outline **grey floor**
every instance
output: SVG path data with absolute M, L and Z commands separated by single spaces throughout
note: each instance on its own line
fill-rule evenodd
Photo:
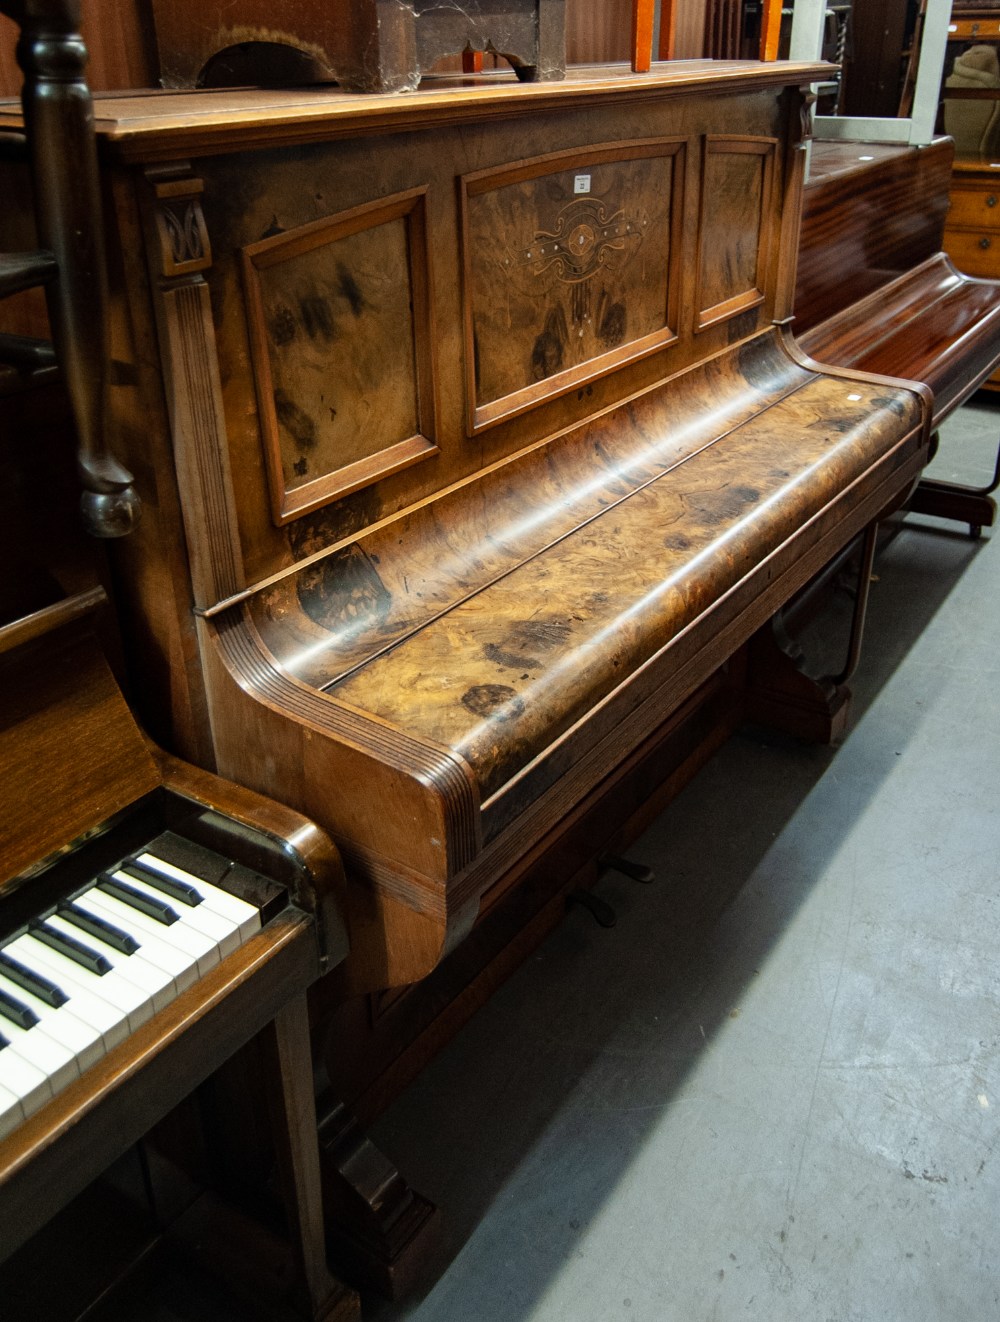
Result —
M 1000 553 L 987 534 L 976 544 L 953 526 L 913 519 L 879 561 L 850 734 L 838 750 L 816 749 L 752 728 L 732 740 L 631 851 L 658 871 L 648 888 L 608 874 L 599 890 L 618 910 L 617 927 L 605 932 L 578 909 L 379 1122 L 376 1137 L 416 1185 L 442 1207 L 442 1242 L 421 1297 L 402 1307 L 365 1301 L 371 1322 L 705 1322 L 755 1318 L 773 1322 L 971 1322 L 1000 1318 L 1000 815 Z M 982 480 L 995 455 L 1000 406 L 976 402 L 950 422 L 935 468 L 939 475 Z

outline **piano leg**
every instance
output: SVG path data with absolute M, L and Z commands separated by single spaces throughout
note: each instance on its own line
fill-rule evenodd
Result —
M 315 1322 L 351 1322 L 360 1317 L 357 1296 L 334 1278 L 327 1268 L 324 1229 L 324 1221 L 308 1018 L 303 994 L 288 1003 L 265 1029 L 261 1041 L 263 1052 L 274 1066 L 266 1071 L 270 1084 L 270 1109 L 274 1128 L 282 1196 L 288 1222 L 287 1232 L 298 1261 L 300 1311 Z
M 328 1244 L 332 1265 L 343 1277 L 393 1300 L 403 1297 L 423 1272 L 439 1221 L 436 1207 L 409 1186 L 385 1155 L 368 1139 L 357 1120 L 343 1105 L 330 1099 L 324 1108 L 322 1096 L 319 1130 L 324 1206 L 329 1234 Z
M 273 1159 L 275 1192 L 280 1197 L 286 1225 L 279 1237 L 261 1220 L 242 1211 L 247 1189 L 234 1200 L 206 1191 L 169 1229 L 168 1236 L 257 1308 L 267 1308 L 283 1319 L 292 1316 L 314 1322 L 360 1322 L 360 1305 L 356 1293 L 337 1280 L 327 1268 L 324 1229 L 324 1216 L 309 1031 L 304 993 L 291 999 L 257 1035 L 252 1058 L 225 1066 L 213 1082 L 224 1090 L 237 1088 L 257 1119 L 257 1108 L 266 1109 L 267 1146 L 271 1156 L 264 1159 L 267 1168 Z M 239 1149 L 248 1136 L 240 1133 L 241 1119 L 234 1113 L 234 1149 L 221 1158 L 221 1170 L 238 1167 L 252 1189 L 261 1174 L 253 1169 L 254 1152 Z M 252 1069 L 252 1081 L 241 1071 Z
M 999 446 L 993 475 L 988 485 L 977 487 L 924 477 L 919 481 L 908 502 L 908 508 L 913 512 L 968 522 L 972 539 L 978 539 L 984 527 L 993 527 L 996 516 L 996 503 L 992 496 L 1000 486 L 1000 448 Z
M 805 658 L 801 646 L 786 632 L 781 614 L 774 617 L 752 638 L 749 647 L 747 675 L 747 718 L 782 730 L 797 737 L 823 744 L 837 742 L 846 732 L 850 699 L 849 681 L 859 660 L 877 540 L 878 520 L 874 520 L 863 533 L 857 586 L 845 664 L 838 674 L 814 678 L 804 671 Z

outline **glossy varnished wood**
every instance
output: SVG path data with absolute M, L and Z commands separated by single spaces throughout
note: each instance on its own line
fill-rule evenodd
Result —
M 107 442 L 108 341 L 107 286 L 91 97 L 84 75 L 86 52 L 79 30 L 79 0 L 35 0 L 27 4 L 4 4 L 3 9 L 22 24 L 17 50 L 24 77 L 22 93 L 34 187 L 37 230 L 43 258 L 52 267 L 34 282 L 44 283 L 52 331 L 60 366 L 72 404 L 77 435 L 77 466 L 82 486 L 81 513 L 88 530 L 98 537 L 119 537 L 131 531 L 139 517 L 139 504 L 130 473 L 117 461 Z M 0 294 L 19 287 L 8 269 Z
M 283 798 L 333 831 L 347 858 L 352 924 L 351 986 L 385 988 L 426 976 L 473 926 L 483 896 L 544 845 L 829 557 L 912 482 L 927 454 L 922 391 L 810 366 L 772 325 L 788 315 L 801 174 L 802 82 L 826 66 L 693 63 L 637 77 L 598 70 L 559 84 L 514 85 L 501 79 L 362 100 L 328 92 L 129 98 L 99 108 L 120 256 L 115 295 L 121 437 L 148 464 L 159 494 L 158 513 L 118 558 L 138 669 L 161 643 L 191 695 L 169 733 L 174 746 L 200 757 L 207 726 L 187 716 L 205 703 L 211 760 L 230 777 Z M 368 347 L 386 280 L 398 339 L 381 354 Z M 378 470 L 416 424 L 433 447 L 397 471 Z M 182 600 L 186 586 L 195 610 L 192 642 Z M 166 401 L 147 364 L 160 356 Z
M 1000 285 L 960 274 L 942 251 L 953 145 L 944 138 L 925 148 L 883 152 L 870 161 L 847 162 L 844 147 L 835 148 L 838 167 L 821 173 L 805 190 L 794 328 L 802 347 L 820 361 L 838 363 L 924 382 L 933 391 L 935 425 L 987 378 L 1000 358 Z M 856 149 L 862 156 L 874 155 L 866 148 Z M 813 144 L 822 159 L 824 144 Z
M 961 274 L 942 250 L 953 150 L 951 139 L 940 139 L 922 149 L 875 149 L 813 144 L 822 168 L 805 191 L 794 327 L 801 346 L 816 359 L 920 381 L 933 391 L 935 426 L 991 376 L 1000 361 L 1000 282 Z M 992 523 L 996 512 L 987 487 L 972 488 L 926 481 L 915 492 L 913 508 L 968 522 L 973 529 Z M 849 160 L 850 153 L 871 159 Z
M 813 143 L 809 182 L 804 191 L 801 236 L 795 303 L 795 333 L 800 338 L 846 306 L 855 303 L 941 251 L 953 150 L 949 140 L 941 139 L 925 148 L 890 148 L 861 144 Z

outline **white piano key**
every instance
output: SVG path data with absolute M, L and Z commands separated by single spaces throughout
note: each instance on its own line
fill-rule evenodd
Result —
M 115 897 L 95 888 L 76 897 L 75 903 L 127 931 L 140 943 L 140 954 L 150 962 L 163 968 L 174 977 L 179 992 L 194 984 L 202 974 L 198 956 L 204 953 L 204 937 L 193 948 L 188 936 L 178 937 L 175 931 L 179 924 L 163 925 L 127 905 Z M 211 968 L 218 960 L 217 947 L 215 958 L 207 962 L 207 968 Z
M 74 1052 L 82 1073 L 106 1053 L 102 1035 L 96 1027 L 88 1024 L 73 1013 L 69 1005 L 54 1009 L 0 974 L 0 989 L 32 1011 L 39 1021 L 40 1026 L 52 1037 Z M 4 1032 L 3 1022 L 0 1018 L 0 1033 Z
M 62 988 L 69 999 L 64 1008 L 100 1033 L 105 1053 L 127 1038 L 129 1031 L 128 1016 L 122 1009 L 74 984 Z
M 27 1030 L 4 1019 L 0 1031 L 10 1044 L 0 1055 L 12 1051 L 42 1072 L 49 1081 L 54 1093 L 60 1090 L 80 1075 L 80 1068 L 74 1052 L 63 1044 L 50 1037 L 38 1023 Z
M 171 974 L 144 957 L 141 949 L 132 955 L 125 955 L 105 945 L 97 938 L 87 934 L 85 940 L 87 945 L 105 958 L 112 967 L 121 977 L 134 984 L 148 996 L 152 998 L 154 1012 L 166 1007 L 177 994 L 176 980 Z M 46 920 L 56 930 L 78 940 L 84 937 L 80 930 L 56 913 Z
M 168 877 L 194 885 L 204 897 L 205 904 L 237 924 L 243 941 L 261 928 L 260 912 L 252 905 L 225 890 L 167 862 L 148 850 L 137 856 L 138 861 Z
M 161 923 L 136 909 L 132 909 L 126 902 L 95 887 L 94 892 L 87 892 L 88 897 L 92 896 L 115 907 L 119 915 L 119 925 L 125 925 L 125 915 L 131 915 L 128 930 L 141 941 L 143 932 L 150 938 L 157 939 L 174 948 L 184 952 L 197 962 L 198 975 L 203 976 L 219 963 L 221 957 L 218 942 L 205 934 L 186 925 L 181 919 L 168 925 Z M 127 874 L 115 874 L 125 883 L 139 889 Z M 166 897 L 156 892 L 156 898 L 162 901 Z
M 239 924 L 212 909 L 207 902 L 193 906 L 174 900 L 172 906 L 178 915 L 178 922 L 185 927 L 201 933 L 215 942 L 220 947 L 220 957 L 224 958 L 235 951 L 242 943 Z M 162 900 L 166 896 L 152 884 L 130 873 L 125 874 L 130 885 L 143 893 Z M 198 882 L 199 889 L 206 883 Z
M 18 1127 L 25 1117 L 20 1101 L 10 1089 L 0 1085 L 0 1140 L 6 1137 Z
M 42 1071 L 22 1058 L 12 1047 L 8 1046 L 0 1051 L 0 1085 L 16 1097 L 21 1107 L 22 1114 L 25 1120 L 53 1096 L 52 1085 Z
M 129 1031 L 134 1031 L 150 1018 L 153 1012 L 152 1000 L 149 995 L 113 971 L 103 977 L 93 974 L 26 934 L 17 938 L 6 947 L 10 954 L 49 977 L 70 994 L 73 987 L 84 990 L 112 1005 L 124 1013 L 127 1018 Z

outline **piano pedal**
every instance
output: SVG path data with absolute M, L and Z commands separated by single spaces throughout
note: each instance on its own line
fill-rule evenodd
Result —
M 617 919 L 616 913 L 609 903 L 586 889 L 577 889 L 567 894 L 567 907 L 575 904 L 587 909 L 598 924 L 605 928 L 612 928 L 616 925 Z
M 655 881 L 655 872 L 651 867 L 617 855 L 603 855 L 599 861 L 602 870 L 613 870 L 643 885 L 648 885 Z

